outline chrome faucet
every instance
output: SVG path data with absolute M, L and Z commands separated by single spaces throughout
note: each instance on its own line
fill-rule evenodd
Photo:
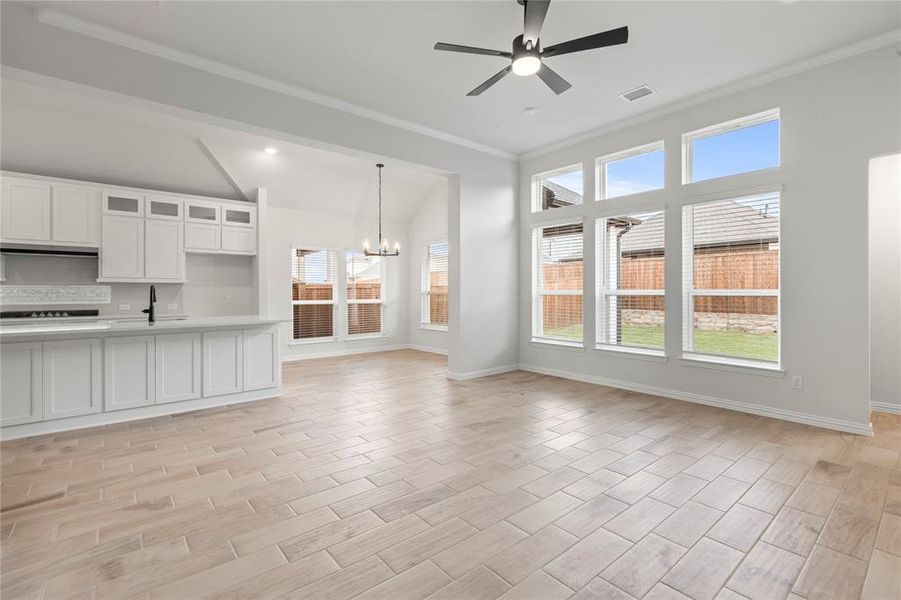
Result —
M 155 286 L 151 284 L 150 288 L 149 303 L 149 308 L 142 310 L 142 313 L 148 314 L 148 322 L 151 324 L 155 323 L 155 303 L 157 300 Z

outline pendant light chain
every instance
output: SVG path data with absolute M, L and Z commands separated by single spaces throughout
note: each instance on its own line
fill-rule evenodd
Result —
M 399 256 L 399 243 L 395 244 L 393 253 L 388 251 L 387 241 L 383 247 L 382 242 L 382 170 L 385 165 L 381 163 L 377 163 L 378 173 L 378 242 L 379 246 L 376 252 L 370 251 L 369 240 L 364 240 L 363 245 L 363 254 L 366 256 Z

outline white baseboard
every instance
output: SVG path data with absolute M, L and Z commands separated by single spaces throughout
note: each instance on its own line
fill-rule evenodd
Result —
M 893 403 L 874 401 L 870 401 L 871 411 L 884 412 L 884 413 L 901 414 L 901 404 L 897 403 Z
M 712 406 L 830 429 L 869 436 L 873 435 L 872 426 L 858 423 L 792 411 L 785 410 L 675 390 L 586 375 L 579 373 L 530 365 L 520 364 L 518 368 L 522 370 L 621 389 Z
M 220 396 L 120 410 L 18 425 L 6 426 L 0 429 L 0 439 L 5 440 L 63 432 L 163 416 L 176 415 L 182 413 L 277 397 L 283 392 L 280 387 Z
M 446 349 L 439 348 L 414 344 L 406 345 L 406 348 L 413 350 L 429 353 L 444 355 L 446 356 L 448 353 Z
M 292 355 L 290 348 L 282 353 L 281 358 L 282 364 L 313 359 L 328 358 L 382 352 L 402 350 L 410 348 L 406 345 L 400 344 L 398 345 L 353 348 L 345 348 L 312 353 L 296 354 Z
M 447 377 L 450 379 L 458 381 L 463 381 L 475 379 L 488 376 L 511 372 L 519 369 L 519 365 L 507 365 L 487 369 L 458 373 L 449 371 Z

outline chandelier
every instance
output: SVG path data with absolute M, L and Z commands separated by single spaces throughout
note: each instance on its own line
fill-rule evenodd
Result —
M 364 256 L 399 256 L 400 242 L 395 242 L 393 246 L 393 250 L 389 252 L 389 244 L 387 238 L 382 238 L 382 170 L 385 165 L 381 163 L 376 164 L 378 171 L 378 179 L 379 183 L 378 188 L 379 207 L 378 216 L 378 238 L 380 242 L 378 251 L 371 251 L 370 239 L 364 239 L 362 244 Z

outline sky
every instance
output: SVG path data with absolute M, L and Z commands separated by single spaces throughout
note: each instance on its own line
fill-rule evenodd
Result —
M 768 122 L 696 140 L 692 144 L 693 166 L 691 181 L 698 181 L 779 166 L 779 120 Z M 606 164 L 606 198 L 613 198 L 660 188 L 664 186 L 664 151 L 660 150 Z M 582 171 L 574 171 L 549 177 L 549 181 L 581 194 L 583 190 Z

